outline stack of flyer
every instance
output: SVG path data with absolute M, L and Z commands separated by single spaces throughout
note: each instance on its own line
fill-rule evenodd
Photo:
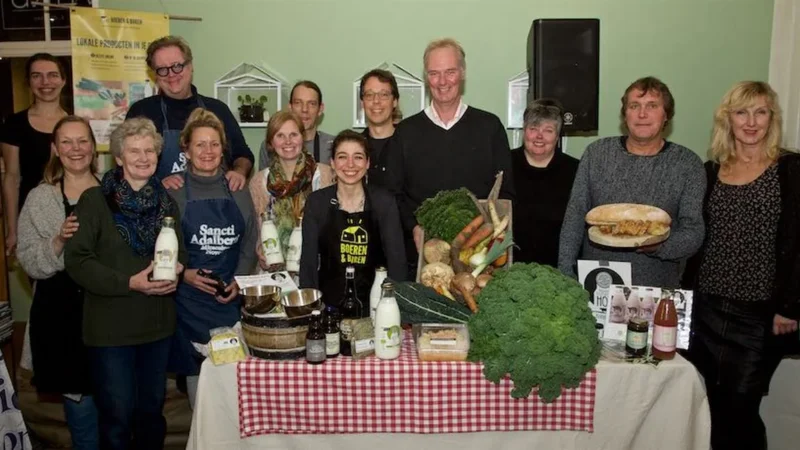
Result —
M 0 302 L 0 344 L 7 342 L 11 338 L 13 331 L 12 325 L 13 325 L 12 311 L 9 302 Z

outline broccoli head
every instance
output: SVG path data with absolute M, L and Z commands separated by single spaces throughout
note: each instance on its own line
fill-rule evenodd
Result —
M 536 386 L 539 397 L 546 402 L 552 402 L 561 395 L 562 389 L 577 387 L 586 373 L 598 363 L 602 347 L 595 330 L 595 320 L 588 306 L 588 293 L 574 280 L 563 275 L 552 267 L 535 264 L 516 263 L 508 268 L 496 271 L 493 278 L 478 296 L 479 310 L 469 321 L 471 344 L 469 360 L 484 362 L 484 377 L 497 384 L 507 373 L 515 384 L 511 394 L 515 398 L 527 397 Z

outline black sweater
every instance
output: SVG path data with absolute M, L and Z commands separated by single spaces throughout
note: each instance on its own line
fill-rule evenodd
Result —
M 487 198 L 498 171 L 505 171 L 501 193 L 502 198 L 513 199 L 513 186 L 511 168 L 511 158 L 506 131 L 498 117 L 488 112 L 469 106 L 458 122 L 451 129 L 446 130 L 433 123 L 423 111 L 410 117 L 399 124 L 395 133 L 398 137 L 399 147 L 388 154 L 388 167 L 392 170 L 394 186 L 389 189 L 398 194 L 398 205 L 404 228 L 409 233 L 416 224 L 414 212 L 425 199 L 433 197 L 440 191 L 465 187 L 479 198 Z
M 513 224 L 514 242 L 519 247 L 514 250 L 514 262 L 535 262 L 557 267 L 560 233 L 566 209 L 579 161 L 568 155 L 556 152 L 547 167 L 539 168 L 531 166 L 526 159 L 524 146 L 512 151 L 512 166 L 514 186 L 516 195 L 513 204 Z
M 328 220 L 331 208 L 339 208 L 335 203 L 337 188 L 336 184 L 313 192 L 307 198 L 303 213 L 302 234 L 302 249 L 300 267 L 300 288 L 319 288 L 319 272 L 318 274 L 320 248 L 323 243 L 321 233 Z M 380 228 L 380 237 L 388 271 L 388 277 L 395 281 L 405 281 L 407 273 L 406 258 L 402 231 L 397 208 L 394 197 L 383 188 L 371 184 L 366 186 L 366 201 L 363 209 L 372 213 Z
M 800 319 L 800 155 L 784 151 L 778 159 L 778 167 L 781 201 L 781 208 L 776 243 L 776 271 L 772 302 L 775 313 L 796 320 Z M 682 283 L 685 288 L 694 289 L 697 285 L 697 280 L 704 253 L 704 246 L 687 264 Z M 708 200 L 716 184 L 720 165 L 708 160 L 705 164 L 708 184 L 704 204 L 704 215 L 708 221 Z

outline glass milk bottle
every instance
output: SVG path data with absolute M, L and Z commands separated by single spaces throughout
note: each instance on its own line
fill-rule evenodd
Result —
M 401 325 L 400 312 L 395 298 L 393 282 L 386 280 L 382 285 L 382 294 L 381 299 L 377 307 L 375 317 L 375 355 L 380 359 L 389 360 L 398 358 L 401 350 Z
M 295 273 L 299 272 L 299 267 L 302 248 L 302 216 L 298 221 L 298 225 L 294 227 L 289 240 L 286 252 L 286 270 L 291 273 Z
M 175 219 L 172 217 L 164 217 L 162 221 L 161 228 L 155 244 L 154 266 L 152 276 L 152 281 L 175 281 L 177 277 L 176 271 L 178 251 L 179 246 L 175 229 Z
M 373 284 L 372 284 L 369 296 L 370 316 L 374 327 L 376 310 L 382 295 L 382 285 L 387 276 L 387 269 L 384 267 L 378 267 L 376 270 Z
M 262 223 L 260 237 L 262 245 L 262 248 L 268 267 L 276 264 L 283 264 L 284 260 L 282 252 L 277 228 L 274 222 L 271 210 L 269 213 L 265 212 L 262 216 Z

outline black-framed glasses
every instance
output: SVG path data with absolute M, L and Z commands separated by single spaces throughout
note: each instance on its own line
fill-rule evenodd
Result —
M 170 66 L 158 67 L 155 69 L 155 73 L 160 77 L 168 77 L 170 70 L 174 74 L 180 74 L 189 63 L 188 61 L 183 63 L 175 63 Z

